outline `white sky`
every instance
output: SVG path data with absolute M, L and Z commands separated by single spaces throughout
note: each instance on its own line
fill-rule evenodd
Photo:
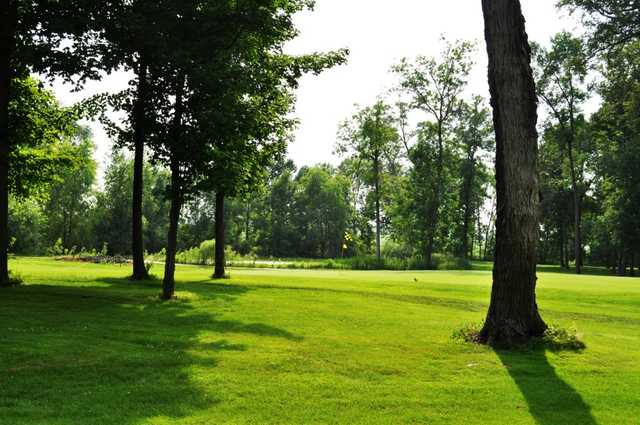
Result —
M 486 55 L 484 42 L 481 0 L 317 0 L 315 11 L 302 13 L 296 18 L 301 37 L 291 42 L 287 50 L 292 54 L 331 50 L 346 47 L 351 51 L 348 64 L 328 71 L 319 76 L 307 76 L 302 79 L 297 95 L 296 115 L 300 121 L 295 140 L 289 147 L 289 155 L 298 166 L 324 162 L 337 163 L 338 159 L 332 155 L 338 123 L 354 114 L 354 104 L 367 105 L 374 102 L 378 96 L 387 92 L 396 82 L 389 69 L 403 57 L 414 57 L 418 55 L 438 56 L 442 46 L 439 41 L 441 34 L 450 40 L 463 39 L 476 41 L 475 68 L 471 76 L 468 93 L 488 96 L 486 77 Z M 577 20 L 555 9 L 556 0 L 522 0 L 530 40 L 546 44 L 552 35 L 562 30 L 579 31 Z M 69 88 L 59 83 L 52 85 L 62 104 L 69 104 L 100 92 L 117 92 L 126 86 L 130 76 L 124 73 L 116 73 L 99 82 L 88 84 L 82 92 L 72 93 Z M 90 123 L 97 144 L 96 159 L 103 168 L 109 154 L 111 143 L 98 123 Z

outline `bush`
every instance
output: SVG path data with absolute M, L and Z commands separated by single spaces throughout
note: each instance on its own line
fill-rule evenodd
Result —
M 470 261 L 464 258 L 448 256 L 443 255 L 439 254 L 435 254 L 433 257 L 434 268 L 441 270 L 469 270 L 473 267 Z
M 215 240 L 207 240 L 202 242 L 199 246 L 199 253 L 200 257 L 199 264 L 213 264 L 215 257 Z
M 393 258 L 404 259 L 413 257 L 413 253 L 414 251 L 412 247 L 405 245 L 399 243 L 389 239 L 385 239 L 382 244 L 381 251 L 382 257 L 387 258 Z

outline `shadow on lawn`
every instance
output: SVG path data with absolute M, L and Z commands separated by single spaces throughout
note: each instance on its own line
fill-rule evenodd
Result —
M 249 350 L 250 346 L 238 342 L 238 333 L 298 341 L 302 338 L 282 329 L 261 323 L 245 323 L 234 320 L 222 320 L 214 313 L 246 293 L 249 289 L 229 285 L 178 283 L 181 289 L 197 293 L 199 301 L 206 300 L 210 305 L 199 308 L 189 300 L 157 301 L 159 282 L 128 283 L 120 279 L 103 279 L 110 286 L 101 288 L 30 285 L 3 290 L 0 314 L 0 332 L 3 342 L 0 348 L 0 373 L 2 377 L 0 402 L 3 420 L 15 425 L 36 423 L 95 424 L 134 424 L 157 417 L 180 418 L 199 410 L 210 408 L 220 402 L 221 384 L 215 380 L 203 387 L 192 379 L 197 373 L 200 381 L 217 366 L 217 359 L 225 352 L 237 353 Z M 213 332 L 208 339 L 204 332 Z
M 591 413 L 591 409 L 576 390 L 559 377 L 554 367 L 548 361 L 546 351 L 543 347 L 524 351 L 516 350 L 508 351 L 496 349 L 496 353 L 525 398 L 530 412 L 538 424 L 543 425 L 575 424 L 586 425 L 598 425 Z

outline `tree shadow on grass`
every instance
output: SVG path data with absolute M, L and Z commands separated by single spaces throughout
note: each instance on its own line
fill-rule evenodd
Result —
M 556 372 L 555 367 L 548 362 L 546 347 L 536 347 L 531 349 L 515 350 L 495 350 L 498 356 L 526 400 L 530 413 L 539 425 L 572 425 L 576 424 L 585 425 L 598 425 L 591 413 L 591 409 L 578 392 L 561 378 Z
M 0 311 L 0 400 L 1 422 L 17 425 L 28 424 L 134 424 L 157 417 L 178 419 L 220 403 L 220 395 L 213 386 L 203 387 L 194 380 L 193 373 L 205 374 L 217 368 L 217 359 L 225 352 L 239 352 L 250 350 L 249 346 L 234 341 L 239 334 L 280 338 L 298 342 L 302 338 L 282 329 L 261 323 L 245 323 L 234 320 L 221 320 L 214 312 L 246 293 L 249 289 L 227 285 L 183 285 L 183 289 L 196 292 L 212 304 L 207 306 L 186 300 L 162 302 L 157 299 L 158 282 L 152 281 L 125 285 L 124 280 L 105 279 L 106 287 L 77 287 L 30 285 L 3 290 Z M 212 332 L 207 339 L 202 337 L 203 332 Z

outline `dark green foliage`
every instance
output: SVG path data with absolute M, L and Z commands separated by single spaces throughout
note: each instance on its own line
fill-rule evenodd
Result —
M 83 156 L 69 139 L 76 137 L 82 139 L 84 130 L 76 127 L 76 121 L 79 117 L 74 108 L 62 108 L 51 92 L 43 89 L 41 83 L 32 78 L 12 79 L 11 94 L 9 108 L 9 136 L 12 141 L 10 148 L 10 161 L 13 165 L 9 170 L 9 180 L 10 190 L 13 195 L 24 198 L 31 196 L 45 196 L 52 183 L 62 181 L 67 173 L 82 165 L 77 160 Z

